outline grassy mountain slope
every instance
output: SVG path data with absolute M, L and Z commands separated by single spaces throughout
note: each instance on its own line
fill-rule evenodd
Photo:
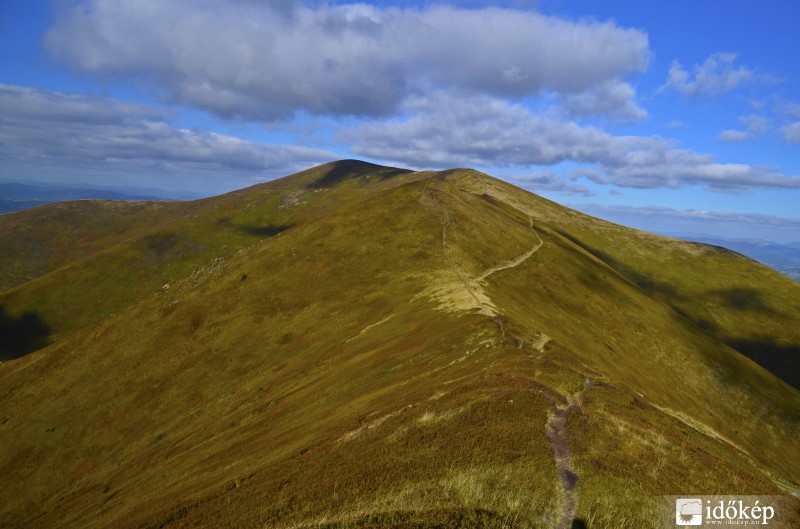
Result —
M 23 277 L 32 279 L 0 294 L 0 308 L 5 310 L 9 321 L 33 315 L 41 321 L 40 328 L 48 332 L 39 340 L 27 340 L 32 344 L 56 342 L 79 329 L 111 315 L 218 257 L 223 257 L 305 221 L 328 214 L 331 209 L 363 197 L 366 192 L 386 185 L 387 179 L 400 180 L 411 173 L 350 160 L 318 167 L 293 176 L 212 198 L 180 203 L 125 203 L 94 201 L 69 202 L 13 214 L 0 216 L 0 242 L 8 250 L 2 263 L 8 284 L 19 283 Z M 30 352 L 23 346 L 19 353 L 0 351 L 0 357 L 13 357 Z M 338 182 L 344 175 L 350 176 L 345 183 Z
M 46 348 L 0 366 L 0 498 L 0 525 L 11 527 L 474 527 L 568 527 L 575 519 L 590 527 L 648 527 L 660 516 L 657 497 L 666 494 L 784 494 L 800 487 L 800 393 L 724 343 L 578 242 L 592 232 L 612 237 L 626 230 L 594 221 L 474 171 L 421 172 L 368 177 L 377 167 L 350 163 L 308 171 L 273 185 L 331 199 L 319 203 L 321 214 L 286 214 L 293 227 L 214 259 L 134 301 L 111 317 L 98 319 Z M 254 201 L 252 189 L 229 197 L 230 215 Z M 773 273 L 754 286 L 767 299 L 780 275 Z M 800 523 L 800 502 L 788 500 L 785 522 Z M 196 224 L 212 223 L 222 206 L 199 211 Z M 651 245 L 681 244 L 664 238 L 640 247 L 643 261 Z M 768 331 L 767 324 L 754 317 L 752 325 Z
M 459 185 L 476 193 L 488 193 L 547 223 L 555 231 L 601 261 L 615 272 L 652 297 L 666 304 L 704 331 L 749 357 L 795 387 L 800 389 L 800 371 L 796 368 L 800 355 L 800 300 L 797 283 L 767 267 L 741 255 L 719 247 L 671 239 L 624 227 L 585 215 L 539 198 L 537 208 L 530 208 L 530 194 L 493 178 L 473 172 L 465 172 L 456 176 Z
M 154 220 L 160 218 L 165 210 L 170 211 L 170 204 L 155 202 L 118 202 L 94 200 L 80 200 L 80 201 L 56 203 L 12 214 L 0 215 L 0 292 L 52 271 L 73 261 L 125 240 L 133 230 L 145 231 L 141 219 L 146 216 Z

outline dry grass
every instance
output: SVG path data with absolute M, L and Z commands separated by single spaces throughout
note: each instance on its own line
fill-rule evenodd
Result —
M 715 307 L 721 333 L 743 333 L 734 323 L 739 314 L 752 337 L 764 334 L 787 343 L 795 338 L 791 311 L 799 290 L 733 256 L 689 253 L 669 241 L 606 225 L 474 172 L 404 173 L 346 164 L 313 169 L 288 179 L 187 206 L 193 213 L 81 260 L 3 294 L 12 311 L 34 306 L 49 318 L 63 315 L 50 347 L 0 366 L 0 498 L 0 525 L 11 527 L 499 527 L 553 527 L 564 499 L 546 426 L 552 407 L 577 405 L 565 415 L 565 439 L 579 477 L 577 515 L 588 527 L 646 527 L 657 507 L 654 498 L 663 494 L 702 493 L 776 494 L 798 487 L 799 393 L 692 323 L 715 297 L 706 289 L 730 290 L 745 280 L 771 312 L 768 319 L 754 308 Z M 465 282 L 502 263 L 514 262 L 536 243 L 530 218 L 542 247 L 523 262 L 485 277 L 477 304 L 463 296 Z M 658 289 L 625 276 L 638 266 Z M 280 234 L 241 228 L 287 226 Z M 614 257 L 594 255 L 588 248 L 613 249 Z M 588 378 L 598 384 L 575 400 Z M 200 241 L 208 247 L 195 253 L 185 250 Z M 678 299 L 687 318 L 668 305 Z M 669 284 L 681 298 L 667 298 Z M 130 277 L 131 291 L 119 290 Z

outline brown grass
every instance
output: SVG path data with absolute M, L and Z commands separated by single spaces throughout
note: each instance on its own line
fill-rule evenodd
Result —
M 563 491 L 547 429 L 548 417 L 555 406 L 564 407 L 563 437 L 576 473 L 577 518 L 590 527 L 644 527 L 657 510 L 655 496 L 687 493 L 783 494 L 798 488 L 799 393 L 673 309 L 665 288 L 649 290 L 627 276 L 620 248 L 629 231 L 591 220 L 475 172 L 397 173 L 351 164 L 352 178 L 330 166 L 191 206 L 195 215 L 92 255 L 3 294 L 12 311 L 35 306 L 44 314 L 65 314 L 51 346 L 0 366 L 0 498 L 0 525 L 11 527 L 553 527 L 562 511 Z M 777 342 L 793 341 L 795 329 L 775 330 L 795 317 L 780 290 L 798 290 L 744 260 L 713 254 L 691 257 L 682 273 L 671 269 L 683 247 L 648 235 L 634 255 L 654 285 L 671 285 L 683 297 L 682 311 L 701 317 L 707 298 L 691 298 L 709 287 L 697 278 L 715 266 L 714 290 L 735 289 L 741 272 L 772 313 L 768 321 L 753 308 L 715 308 L 733 323 L 739 312 L 752 333 L 770 333 Z M 529 250 L 534 243 L 529 218 L 544 245 L 524 262 L 486 277 L 480 287 L 498 313 L 490 317 L 479 310 L 447 310 L 432 293 L 443 276 L 472 278 Z M 154 271 L 159 281 L 141 281 L 130 295 L 117 292 L 127 274 L 138 282 L 138 269 Z M 231 226 L 289 226 L 263 238 Z M 80 290 L 74 316 L 59 296 Z M 575 402 L 588 377 L 598 382 L 594 388 Z M 110 305 L 92 299 L 113 299 L 114 315 L 99 317 Z M 612 262 L 586 248 L 615 251 Z M 443 209 L 451 220 L 443 246 Z M 200 242 L 209 246 L 195 253 L 187 249 Z M 439 205 L 431 207 L 426 187 Z

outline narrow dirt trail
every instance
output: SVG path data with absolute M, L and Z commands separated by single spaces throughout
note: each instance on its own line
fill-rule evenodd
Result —
M 457 275 L 461 284 L 465 290 L 473 300 L 477 307 L 482 307 L 487 304 L 480 299 L 478 295 L 471 286 L 471 282 L 466 276 L 463 270 L 454 260 L 450 254 L 448 246 L 448 229 L 452 223 L 452 217 L 450 213 L 433 195 L 429 188 L 426 185 L 423 190 L 433 206 L 441 211 L 441 216 L 440 220 L 442 229 L 442 246 L 445 258 L 451 268 Z
M 422 188 L 423 195 L 438 218 L 441 228 L 442 250 L 450 271 L 439 272 L 435 285 L 430 289 L 430 294 L 439 304 L 440 308 L 450 311 L 474 311 L 476 308 L 478 313 L 494 318 L 499 317 L 500 311 L 494 304 L 486 291 L 486 279 L 498 272 L 519 266 L 536 253 L 543 245 L 543 241 L 534 228 L 533 218 L 529 216 L 529 226 L 538 240 L 531 248 L 515 258 L 501 262 L 476 274 L 466 269 L 465 264 L 458 257 L 458 248 L 454 248 L 450 240 L 450 231 L 455 224 L 455 220 L 452 214 L 436 197 L 433 190 L 426 185 Z
M 495 273 L 504 270 L 516 267 L 518 266 L 528 259 L 543 246 L 543 241 L 533 227 L 533 219 L 529 216 L 530 228 L 536 236 L 539 242 L 527 252 L 515 259 L 497 265 L 488 269 L 471 281 L 478 282 L 483 280 Z
M 571 455 L 566 437 L 566 415 L 580 406 L 582 401 L 583 395 L 593 387 L 594 383 L 591 379 L 587 379 L 583 389 L 567 398 L 567 404 L 556 405 L 552 409 L 546 425 L 546 431 L 547 437 L 553 449 L 558 475 L 564 494 L 564 502 L 556 529 L 570 529 L 577 511 L 578 499 L 576 490 L 579 476 L 571 461 Z

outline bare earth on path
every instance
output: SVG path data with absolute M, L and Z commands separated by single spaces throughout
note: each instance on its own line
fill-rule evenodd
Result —
M 557 469 L 562 488 L 564 492 L 564 502 L 561 513 L 556 529 L 570 529 L 577 510 L 578 499 L 576 490 L 579 477 L 576 471 L 572 465 L 570 452 L 566 437 L 566 415 L 579 407 L 584 393 L 591 389 L 594 385 L 593 380 L 587 379 L 585 386 L 582 390 L 570 396 L 566 405 L 557 405 L 553 407 L 552 412 L 547 422 L 546 429 L 547 437 L 553 449 Z

